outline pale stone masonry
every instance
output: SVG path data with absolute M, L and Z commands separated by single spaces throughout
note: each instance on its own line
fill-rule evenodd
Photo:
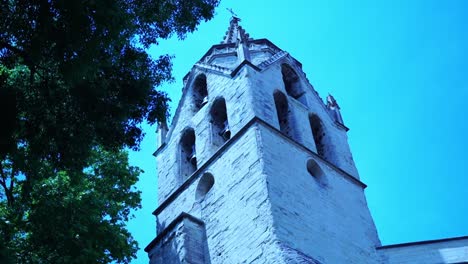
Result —
M 422 264 L 433 263 L 468 263 L 468 236 L 463 237 L 459 237 L 435 240 L 415 242 L 402 244 L 384 246 L 377 248 L 382 257 L 382 263 L 397 264 L 411 264 L 418 263 Z
M 369 211 L 364 192 L 366 185 L 360 181 L 347 140 L 347 130 L 336 101 L 330 94 L 324 103 L 307 79 L 298 61 L 266 39 L 252 39 L 239 24 L 240 19 L 233 17 L 222 43 L 212 46 L 209 50 L 184 78 L 183 94 L 171 125 L 160 124 L 158 128 L 158 148 L 155 153 L 158 167 L 158 195 L 160 203 L 154 213 L 157 218 L 157 237 L 146 247 L 151 263 L 337 263 L 462 263 L 467 260 L 467 239 L 412 245 L 381 246 L 374 223 Z M 426 258 L 427 252 L 433 255 L 444 251 L 445 258 Z M 410 252 L 422 255 L 419 259 Z

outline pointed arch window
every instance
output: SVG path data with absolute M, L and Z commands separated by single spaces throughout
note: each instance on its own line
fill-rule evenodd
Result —
M 310 114 L 309 117 L 310 126 L 311 128 L 318 155 L 324 157 L 325 159 L 325 143 L 324 141 L 325 133 L 321 119 L 315 114 Z
M 180 142 L 180 172 L 183 180 L 187 179 L 191 175 L 197 170 L 197 161 L 195 141 L 195 133 L 192 128 L 184 129 Z
M 293 132 L 291 124 L 290 116 L 287 98 L 282 92 L 278 91 L 277 90 L 274 94 L 274 99 L 280 130 L 281 132 L 291 138 L 293 137 Z
M 221 145 L 225 142 L 230 139 L 231 135 L 231 131 L 229 125 L 225 100 L 224 98 L 217 98 L 214 102 L 212 106 L 210 111 L 212 128 L 212 143 L 216 145 Z
M 194 108 L 194 112 L 198 112 L 208 101 L 207 78 L 206 80 L 206 74 L 201 74 L 196 77 L 196 78 L 193 85 L 193 94 Z
M 287 64 L 282 64 L 281 66 L 281 70 L 283 82 L 285 87 L 285 89 L 288 95 L 296 99 L 305 105 L 306 103 L 304 93 L 305 95 L 305 92 L 301 84 L 300 79 L 298 75 L 293 69 L 292 67 Z

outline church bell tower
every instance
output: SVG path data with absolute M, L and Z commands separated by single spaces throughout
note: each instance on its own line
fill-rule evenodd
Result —
M 158 147 L 155 153 L 158 169 L 158 189 L 159 205 L 153 213 L 157 220 L 157 236 L 144 250 L 149 253 L 150 264 L 163 263 L 350 263 L 379 263 L 376 249 L 380 244 L 374 223 L 369 211 L 364 192 L 366 185 L 360 181 L 347 140 L 347 131 L 336 100 L 330 94 L 324 102 L 309 82 L 299 61 L 266 39 L 252 39 L 240 25 L 240 19 L 233 16 L 221 44 L 213 45 L 184 78 L 183 93 L 171 125 L 158 124 Z

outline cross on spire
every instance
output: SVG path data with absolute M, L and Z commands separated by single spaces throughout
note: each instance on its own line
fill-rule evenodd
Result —
M 234 12 L 232 8 L 225 8 L 231 13 L 232 17 L 237 17 L 238 18 L 237 14 Z

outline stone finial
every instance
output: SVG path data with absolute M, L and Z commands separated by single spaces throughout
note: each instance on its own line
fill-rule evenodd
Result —
M 328 94 L 327 99 L 327 107 L 330 108 L 336 108 L 340 109 L 339 105 L 337 103 L 335 98 L 330 94 Z
M 165 144 L 166 136 L 168 132 L 168 127 L 166 121 L 159 121 L 157 125 L 157 131 L 156 129 L 157 137 L 157 146 L 155 147 L 159 148 L 163 145 Z
M 337 122 L 344 125 L 344 123 L 340 112 L 340 108 L 334 97 L 330 94 L 328 94 L 327 99 L 327 108 L 332 114 L 332 115 L 336 122 Z

